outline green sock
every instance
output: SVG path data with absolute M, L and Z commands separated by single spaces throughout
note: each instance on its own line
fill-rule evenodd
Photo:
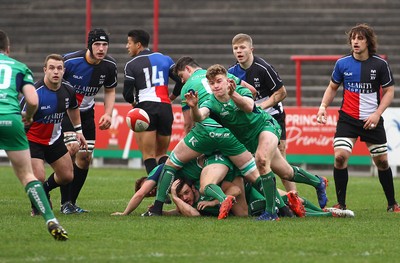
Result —
M 308 172 L 301 168 L 296 166 L 292 166 L 294 172 L 293 181 L 295 182 L 307 184 L 316 187 L 320 184 L 320 179 L 319 177 Z
M 319 207 L 315 206 L 313 203 L 306 199 L 302 197 L 301 197 L 303 200 L 304 207 L 307 208 L 314 210 L 314 211 L 323 212 L 323 210 Z
M 317 211 L 312 209 L 306 208 L 306 217 L 333 217 L 332 214 L 333 213 L 321 211 Z
M 283 195 L 285 196 L 281 196 L 281 197 L 285 204 L 288 204 L 288 200 L 287 195 Z M 277 194 L 278 194 L 278 193 L 277 192 Z
M 278 208 L 279 209 L 285 206 L 286 206 L 286 204 L 283 199 L 279 193 L 277 189 L 276 190 L 276 205 Z
M 174 180 L 175 175 L 177 171 L 176 169 L 170 166 L 164 165 L 164 167 L 162 171 L 158 181 L 157 188 L 156 200 L 164 203 L 165 201 L 171 186 Z
M 26 185 L 25 190 L 30 200 L 38 210 L 41 214 L 47 223 L 50 220 L 55 220 L 55 217 L 53 212 L 51 208 L 45 192 L 44 190 L 41 182 L 37 180 L 35 180 L 30 182 Z
M 204 189 L 204 194 L 209 197 L 211 197 L 218 200 L 221 203 L 225 200 L 226 196 L 225 194 L 219 186 L 215 184 L 208 184 Z
M 271 214 L 275 214 L 276 185 L 275 176 L 273 172 L 272 171 L 265 175 L 262 175 L 258 178 L 257 179 L 255 185 L 257 190 L 261 193 L 262 193 L 266 200 L 266 206 L 265 211 L 266 211 Z

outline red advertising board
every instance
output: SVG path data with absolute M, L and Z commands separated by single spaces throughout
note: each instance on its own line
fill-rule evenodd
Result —
M 338 108 L 327 108 L 327 123 L 324 125 L 318 123 L 316 119 L 316 115 L 319 109 L 315 107 L 285 107 L 286 115 L 287 149 L 287 154 L 301 154 L 324 155 L 333 155 L 333 137 L 336 130 L 336 125 L 338 118 Z M 353 155 L 369 155 L 368 150 L 364 143 L 357 142 L 353 150 Z
M 329 108 L 328 112 L 327 125 L 322 125 L 316 122 L 316 114 L 319 108 L 313 107 L 286 107 L 287 151 L 288 157 L 292 156 L 308 156 L 306 155 L 317 156 L 323 155 L 333 157 L 333 149 L 332 144 L 338 116 L 337 108 Z M 139 157 L 141 156 L 132 131 L 126 126 L 125 117 L 127 113 L 132 107 L 128 104 L 119 103 L 115 105 L 112 120 L 112 124 L 110 130 L 101 130 L 97 129 L 95 157 L 125 158 Z M 184 123 L 180 105 L 173 105 L 174 118 L 173 129 L 169 150 L 172 150 L 175 146 L 183 137 L 183 125 Z M 369 156 L 369 152 L 364 143 L 357 143 L 353 151 L 353 155 L 365 156 Z M 96 124 L 104 112 L 104 107 L 102 103 L 97 103 L 95 110 Z
M 124 158 L 140 156 L 140 153 L 134 137 L 134 132 L 129 129 L 125 120 L 125 116 L 132 107 L 126 103 L 117 103 L 114 108 L 111 127 L 109 130 L 101 130 L 96 127 L 96 134 L 95 157 L 101 157 Z M 181 107 L 177 105 L 173 105 L 174 119 L 172 130 L 171 142 L 168 150 L 172 150 L 175 146 L 183 137 L 183 117 Z M 104 111 L 104 105 L 101 103 L 96 103 L 95 112 L 95 120 L 97 124 Z

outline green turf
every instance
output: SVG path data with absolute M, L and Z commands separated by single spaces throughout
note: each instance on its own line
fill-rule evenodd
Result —
M 112 169 L 91 169 L 87 181 L 79 199 L 79 205 L 83 208 L 92 210 L 89 214 L 73 215 L 60 215 L 59 210 L 59 190 L 53 191 L 51 196 L 57 217 L 69 234 L 70 239 L 66 242 L 55 242 L 49 234 L 41 217 L 30 218 L 30 204 L 21 186 L 9 167 L 0 167 L 1 180 L 0 189 L 0 262 L 233 262 L 264 262 L 268 263 L 289 262 L 396 262 L 397 255 L 399 214 L 387 214 L 385 199 L 377 177 L 351 177 L 348 188 L 348 207 L 355 211 L 356 217 L 352 219 L 344 218 L 309 218 L 283 219 L 279 222 L 258 222 L 251 218 L 239 218 L 229 217 L 225 220 L 219 221 L 215 218 L 156 217 L 144 218 L 139 216 L 153 202 L 152 197 L 146 200 L 129 216 L 122 217 L 110 216 L 112 212 L 123 211 L 133 192 L 133 185 L 136 178 L 143 175 L 144 170 Z M 310 187 L 299 184 L 298 189 L 303 196 L 316 203 L 315 191 Z M 333 179 L 328 177 L 331 182 L 327 192 L 331 200 L 328 204 L 333 205 L 335 201 Z M 399 181 L 395 179 L 395 186 L 399 192 Z M 165 209 L 172 209 L 174 205 L 166 205 Z

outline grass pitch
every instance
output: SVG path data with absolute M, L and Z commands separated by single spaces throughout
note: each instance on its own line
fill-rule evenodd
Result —
M 30 218 L 30 204 L 21 185 L 9 167 L 0 167 L 1 180 L 0 189 L 0 262 L 169 262 L 296 262 L 396 262 L 398 257 L 399 235 L 398 228 L 400 214 L 390 214 L 386 212 L 386 201 L 377 177 L 351 177 L 348 186 L 348 205 L 356 214 L 356 218 L 299 218 L 291 219 L 283 218 L 278 222 L 259 222 L 251 218 L 240 218 L 230 217 L 220 221 L 215 218 L 156 217 L 144 218 L 140 216 L 152 202 L 154 198 L 147 198 L 129 217 L 110 216 L 112 212 L 123 211 L 133 192 L 134 181 L 146 172 L 142 170 L 116 169 L 90 169 L 89 176 L 78 200 L 81 207 L 92 211 L 90 213 L 77 215 L 62 215 L 59 211 L 60 196 L 58 189 L 52 191 L 51 196 L 56 216 L 69 234 L 70 239 L 66 242 L 56 242 L 48 233 L 42 217 Z M 299 184 L 298 189 L 300 194 L 317 204 L 315 190 L 311 187 Z M 334 184 L 332 177 L 328 177 L 330 184 L 328 188 L 329 205 L 335 204 Z M 399 194 L 399 180 L 395 178 L 395 188 Z M 165 209 L 172 209 L 174 205 L 164 205 Z

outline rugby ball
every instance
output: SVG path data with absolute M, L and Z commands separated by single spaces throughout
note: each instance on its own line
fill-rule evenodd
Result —
M 149 127 L 150 121 L 150 119 L 146 111 L 142 109 L 138 108 L 134 108 L 127 113 L 126 118 L 126 122 L 129 128 L 134 131 L 137 132 L 141 132 L 145 131 Z

